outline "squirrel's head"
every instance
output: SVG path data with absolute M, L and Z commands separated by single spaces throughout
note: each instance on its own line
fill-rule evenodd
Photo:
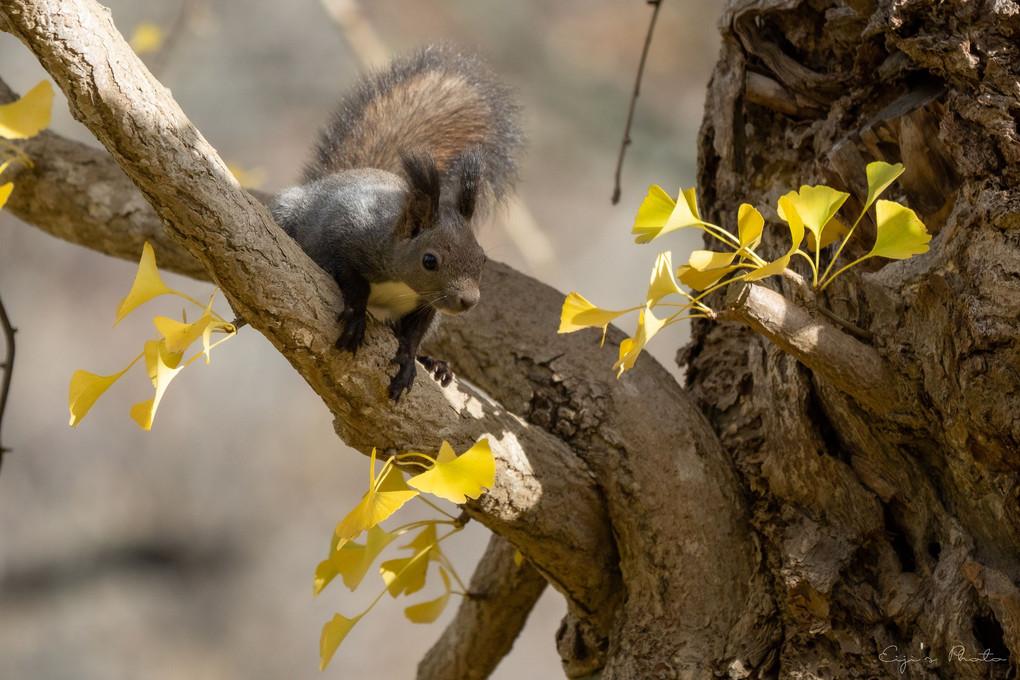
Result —
M 406 284 L 440 312 L 456 315 L 473 307 L 480 299 L 479 283 L 485 256 L 474 235 L 471 222 L 477 203 L 482 161 L 478 153 L 468 152 L 454 159 L 444 176 L 429 152 L 413 151 L 401 154 L 409 191 L 407 204 L 397 225 L 396 264 Z

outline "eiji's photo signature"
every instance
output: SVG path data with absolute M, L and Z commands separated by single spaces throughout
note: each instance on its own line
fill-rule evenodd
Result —
M 918 664 L 925 667 L 935 667 L 941 663 L 937 656 L 932 656 L 932 648 L 922 643 L 917 652 L 906 651 L 902 653 L 897 645 L 891 645 L 882 650 L 879 656 L 881 663 L 894 664 L 898 673 L 904 673 L 911 664 Z M 950 648 L 945 658 L 946 663 L 1008 663 L 1008 658 L 999 657 L 989 649 L 979 652 L 968 651 L 964 645 L 956 644 Z

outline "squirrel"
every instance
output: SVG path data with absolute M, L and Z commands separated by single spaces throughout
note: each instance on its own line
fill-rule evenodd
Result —
M 453 375 L 448 362 L 418 353 L 420 343 L 437 321 L 437 312 L 452 315 L 471 309 L 480 299 L 480 279 L 486 256 L 474 236 L 471 219 L 506 198 L 517 178 L 516 156 L 522 145 L 515 105 L 508 90 L 500 84 L 477 56 L 459 53 L 449 45 L 436 44 L 393 62 L 387 70 L 365 77 L 341 103 L 320 136 L 301 184 L 278 193 L 271 210 L 278 224 L 339 284 L 344 300 L 337 349 L 355 354 L 364 341 L 367 312 L 390 324 L 399 346 L 392 363 L 399 367 L 387 390 L 394 402 L 414 384 L 417 360 L 445 388 Z

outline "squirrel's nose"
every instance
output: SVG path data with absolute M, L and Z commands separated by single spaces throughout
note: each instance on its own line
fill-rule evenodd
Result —
M 465 311 L 470 309 L 477 304 L 480 298 L 480 294 L 479 290 L 475 289 L 474 290 L 462 292 L 459 297 L 460 306 L 462 311 Z

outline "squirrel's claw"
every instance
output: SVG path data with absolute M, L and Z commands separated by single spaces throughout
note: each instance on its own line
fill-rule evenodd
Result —
M 364 311 L 360 312 L 352 307 L 346 307 L 339 316 L 339 321 L 344 325 L 335 345 L 338 350 L 349 352 L 354 356 L 363 343 L 366 330 L 366 316 Z
M 439 384 L 443 387 L 447 387 L 452 381 L 453 377 L 453 373 L 448 362 L 428 355 L 417 356 L 418 363 L 419 361 Z
M 409 357 L 398 354 L 390 363 L 399 366 L 398 372 L 392 379 L 388 389 L 388 393 L 391 400 L 398 402 L 400 397 L 405 390 L 409 392 L 411 391 L 417 371 L 413 357 Z

